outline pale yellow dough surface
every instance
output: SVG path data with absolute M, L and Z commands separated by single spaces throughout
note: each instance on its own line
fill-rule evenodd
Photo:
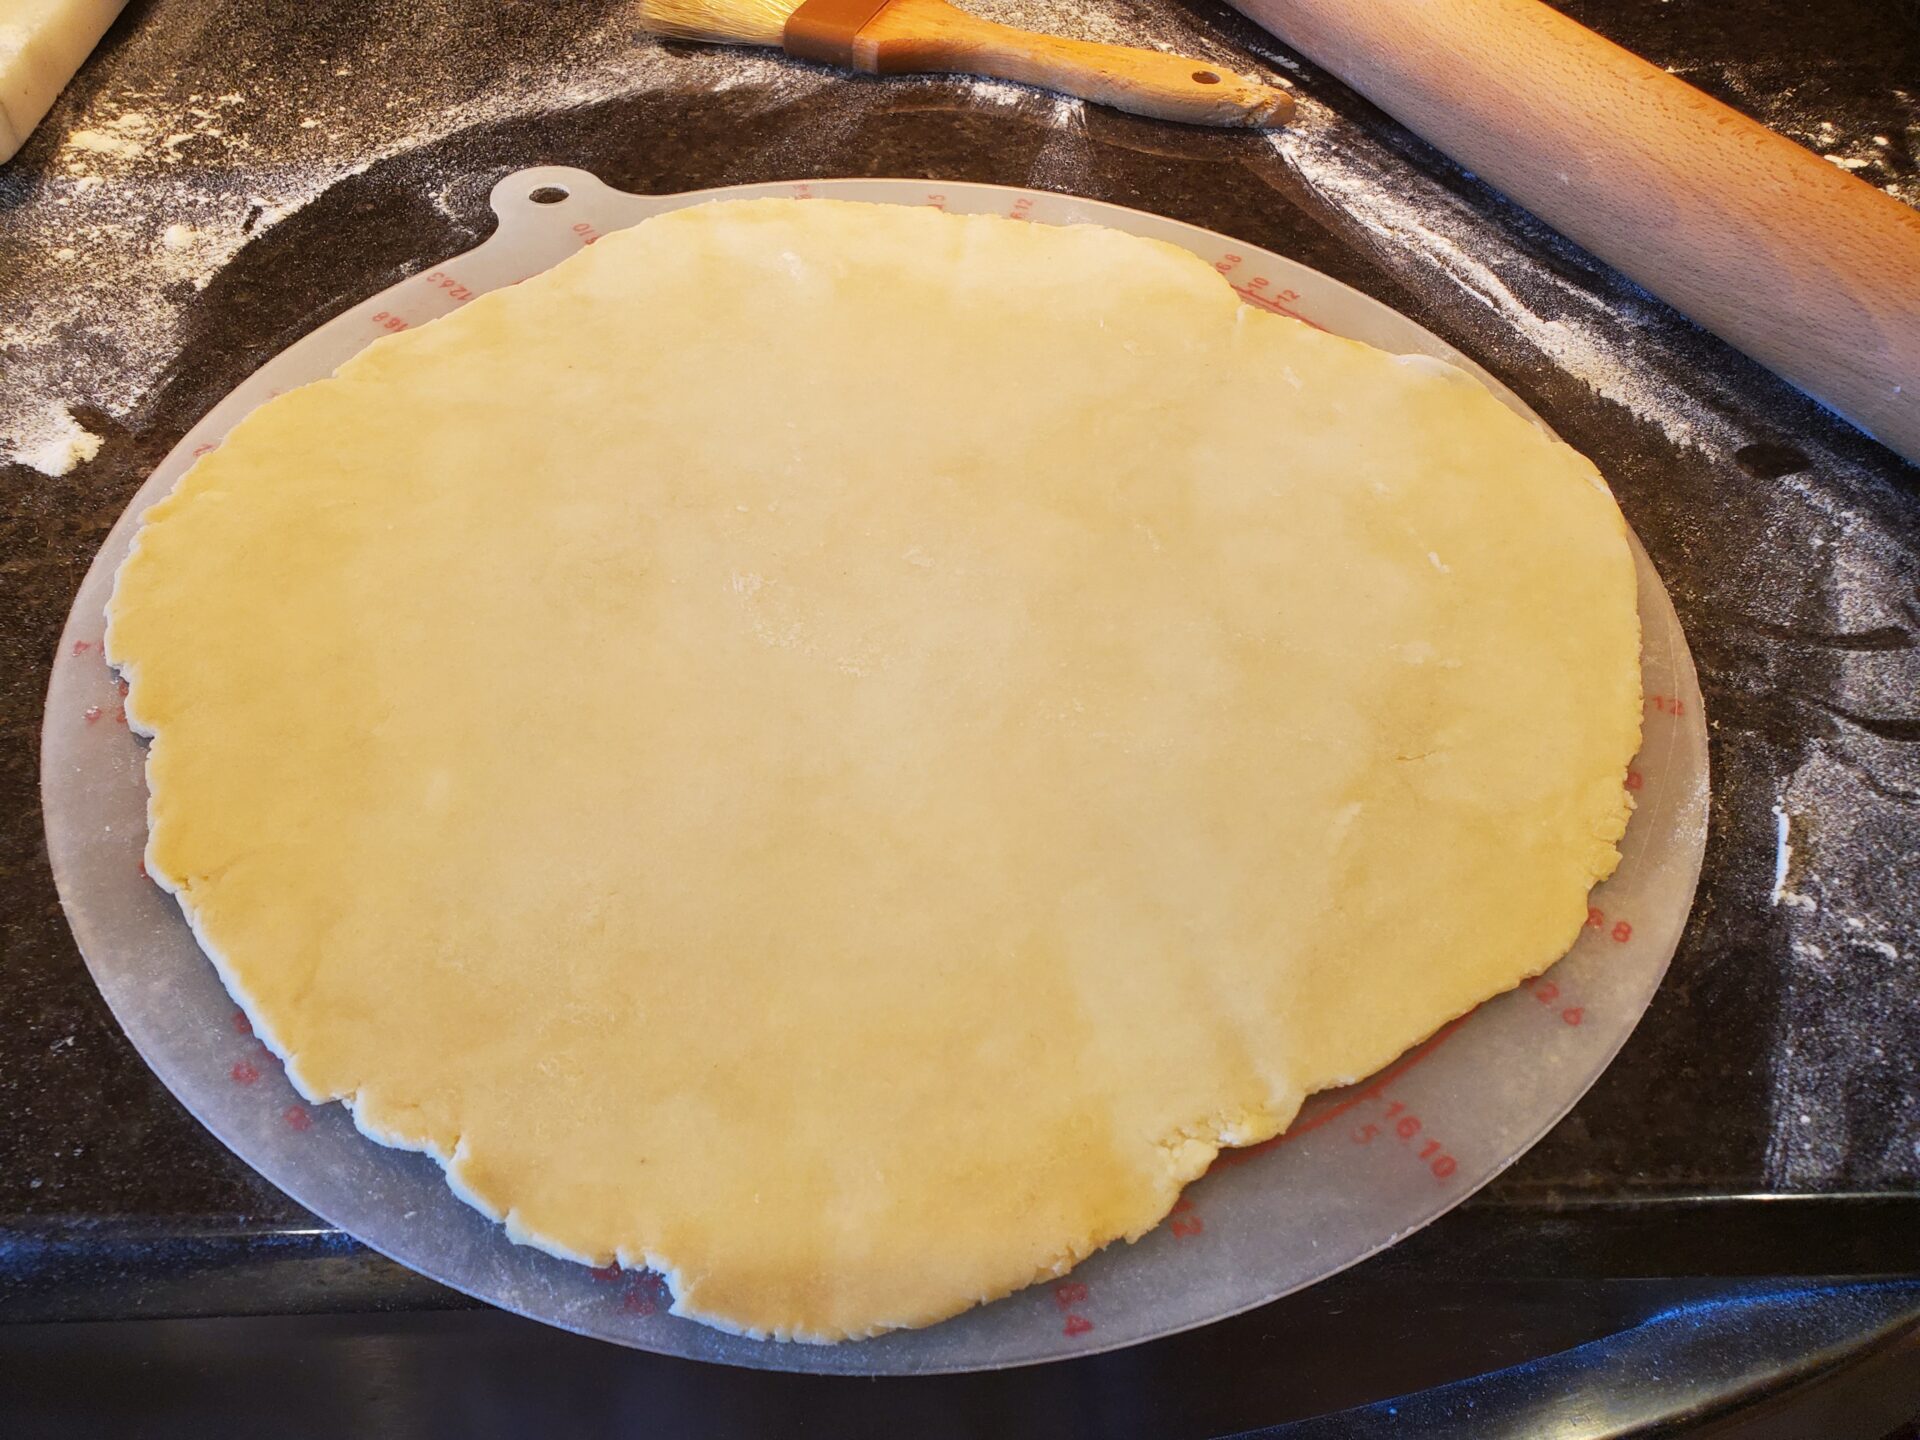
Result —
M 347 1100 L 369 1135 L 439 1156 L 459 1192 L 524 1240 L 569 1257 L 667 1270 L 681 1313 L 749 1333 L 827 1340 L 934 1322 L 1151 1229 L 1220 1148 L 1275 1135 L 1310 1091 L 1365 1076 L 1449 1019 L 1552 963 L 1577 936 L 1591 883 L 1614 867 L 1640 713 L 1634 571 L 1621 517 L 1592 467 L 1445 366 L 1396 358 L 1242 306 L 1217 274 L 1184 252 L 1114 232 L 827 202 L 754 201 L 681 210 L 611 237 L 544 275 L 370 348 L 336 376 L 263 405 L 150 512 L 110 604 L 109 655 L 130 677 L 129 718 L 152 734 L 150 873 L 181 900 L 228 985 L 309 1098 Z

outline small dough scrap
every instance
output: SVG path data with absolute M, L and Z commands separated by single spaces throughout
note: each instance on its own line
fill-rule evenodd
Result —
M 129 720 L 152 736 L 149 872 L 178 898 L 222 977 L 306 1097 L 347 1102 L 367 1135 L 436 1156 L 458 1193 L 525 1242 L 582 1262 L 661 1268 L 682 1314 L 750 1335 L 828 1341 L 936 1322 L 1152 1229 L 1219 1150 L 1278 1134 L 1309 1092 L 1363 1078 L 1447 1021 L 1553 963 L 1578 935 L 1590 886 L 1615 866 L 1640 718 L 1635 572 L 1621 515 L 1593 467 L 1449 366 L 1397 358 L 1241 304 L 1218 274 L 1184 250 L 1115 232 L 887 206 L 765 200 L 684 208 L 613 235 L 547 273 L 368 348 L 334 376 L 262 405 L 149 512 L 110 603 L 109 655 L 130 680 Z

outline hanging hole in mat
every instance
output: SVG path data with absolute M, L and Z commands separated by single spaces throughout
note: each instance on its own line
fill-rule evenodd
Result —
M 568 198 L 570 193 L 565 187 L 556 185 L 545 185 L 532 190 L 527 198 L 536 204 L 548 205 L 558 203 Z
M 1192 78 L 1195 82 L 1205 85 L 1219 84 L 1222 78 L 1216 73 L 1209 70 L 1201 70 L 1193 73 Z

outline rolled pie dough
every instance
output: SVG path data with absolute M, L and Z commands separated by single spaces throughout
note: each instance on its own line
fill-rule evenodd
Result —
M 150 511 L 110 603 L 109 655 L 130 680 L 129 720 L 153 738 L 148 871 L 180 901 L 224 981 L 309 1099 L 344 1100 L 373 1139 L 433 1153 L 461 1197 L 555 1255 L 665 1271 L 680 1313 L 751 1335 L 830 1341 L 934 1322 L 1150 1230 L 1220 1149 L 1276 1135 L 1309 1092 L 1364 1077 L 1451 1018 L 1551 964 L 1577 936 L 1590 886 L 1615 866 L 1640 715 L 1634 572 L 1620 514 L 1592 466 L 1442 363 L 1404 360 L 1241 305 L 1221 277 L 1183 250 L 1118 233 L 884 206 L 764 200 L 685 208 L 613 236 L 539 277 L 372 346 L 331 377 L 262 405 Z

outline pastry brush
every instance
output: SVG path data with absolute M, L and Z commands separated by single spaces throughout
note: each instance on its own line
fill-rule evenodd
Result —
M 799 58 L 869 73 L 967 73 L 1011 81 L 1064 93 L 1148 117 L 1205 125 L 1255 128 L 1281 124 L 1291 117 L 1294 101 L 1286 91 L 1199 60 L 1156 51 L 1074 40 L 1020 30 L 973 17 L 941 0 L 639 0 L 641 24 L 662 36 L 723 43 L 776 46 Z

